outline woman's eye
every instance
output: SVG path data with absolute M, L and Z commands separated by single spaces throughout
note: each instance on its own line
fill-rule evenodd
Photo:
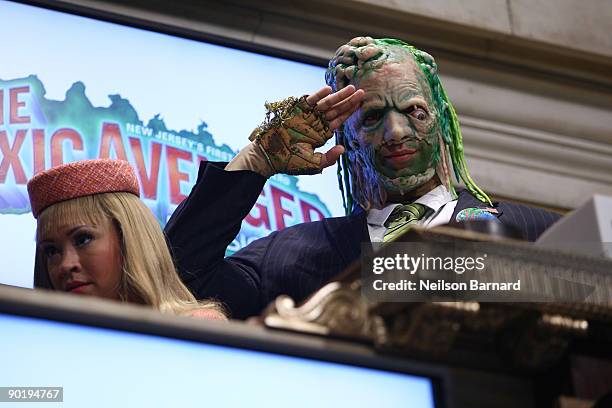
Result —
M 383 113 L 382 111 L 372 111 L 367 113 L 364 117 L 362 124 L 367 127 L 372 126 L 376 124 L 382 119 Z
M 59 254 L 59 250 L 56 247 L 52 246 L 46 246 L 42 248 L 42 250 L 46 258 L 51 258 L 55 255 Z
M 420 121 L 423 121 L 427 119 L 428 115 L 428 114 L 424 109 L 417 106 L 412 106 L 412 107 L 408 109 L 407 113 L 414 118 Z
M 93 239 L 92 235 L 87 233 L 80 233 L 75 236 L 74 241 L 75 246 L 82 246 L 86 245 L 92 241 Z

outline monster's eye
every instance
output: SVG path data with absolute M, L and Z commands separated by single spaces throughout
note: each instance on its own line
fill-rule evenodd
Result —
M 428 118 L 428 114 L 426 110 L 416 105 L 412 105 L 404 112 L 406 113 L 417 120 L 422 121 L 426 120 Z
M 366 127 L 370 127 L 376 125 L 382 119 L 383 115 L 383 111 L 381 110 L 374 110 L 367 112 L 364 116 L 362 121 L 362 125 Z

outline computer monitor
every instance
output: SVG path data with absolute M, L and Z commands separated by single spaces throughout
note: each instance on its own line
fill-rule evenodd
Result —
M 63 387 L 63 407 L 185 407 L 198 406 L 231 407 L 255 406 L 278 407 L 334 407 L 357 406 L 429 408 L 435 407 L 435 380 L 426 376 L 402 372 L 400 363 L 389 369 L 389 359 L 366 357 L 325 340 L 271 332 L 242 323 L 208 322 L 193 320 L 193 325 L 185 319 L 178 324 L 158 319 L 148 311 L 140 318 L 134 318 L 134 306 L 122 317 L 121 308 L 131 308 L 117 304 L 113 314 L 89 313 L 86 307 L 60 308 L 57 294 L 50 302 L 41 294 L 24 292 L 17 300 L 0 300 L 0 360 L 3 368 L 0 372 L 0 387 Z

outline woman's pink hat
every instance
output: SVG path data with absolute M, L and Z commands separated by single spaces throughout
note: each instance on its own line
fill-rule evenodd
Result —
M 107 159 L 95 159 L 75 162 L 54 167 L 38 174 L 31 179 L 27 185 L 32 211 L 35 218 L 46 208 L 59 202 L 90 195 L 112 192 L 128 192 L 139 196 L 139 185 L 135 172 L 127 161 Z

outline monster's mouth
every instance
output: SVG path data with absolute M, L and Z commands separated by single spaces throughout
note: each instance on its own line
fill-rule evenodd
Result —
M 403 167 L 403 165 L 412 160 L 412 159 L 417 152 L 417 149 L 414 148 L 402 147 L 391 149 L 384 149 L 387 151 L 383 151 L 383 157 L 385 162 L 393 167 Z

